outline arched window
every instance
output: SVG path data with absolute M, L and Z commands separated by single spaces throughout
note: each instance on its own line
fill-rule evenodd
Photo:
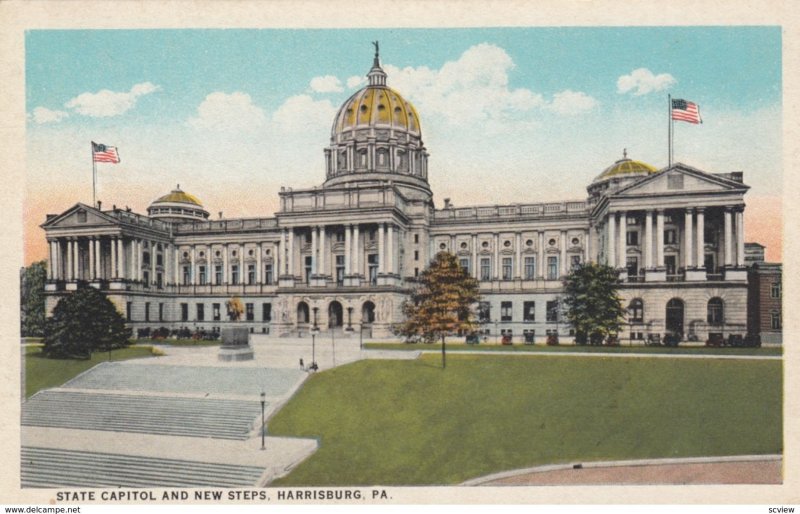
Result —
M 629 321 L 635 323 L 639 323 L 643 322 L 644 307 L 643 302 L 640 298 L 636 298 L 631 301 L 628 309 L 629 311 Z
M 714 297 L 709 300 L 707 306 L 707 322 L 712 325 L 721 325 L 724 321 L 724 308 L 722 299 L 718 297 Z
M 307 324 L 309 321 L 309 309 L 308 304 L 304 302 L 300 302 L 297 307 L 297 324 Z

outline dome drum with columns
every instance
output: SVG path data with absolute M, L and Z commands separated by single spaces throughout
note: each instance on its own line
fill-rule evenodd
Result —
M 387 85 L 376 48 L 368 84 L 345 101 L 333 121 L 323 186 L 304 189 L 280 188 L 280 210 L 270 217 L 209 220 L 209 214 L 198 199 L 178 188 L 152 202 L 145 215 L 114 209 L 105 211 L 79 203 L 58 215 L 49 216 L 43 226 L 49 243 L 47 309 L 51 311 L 61 296 L 87 282 L 102 290 L 126 313 L 132 328 L 181 327 L 216 331 L 227 322 L 217 311 L 234 294 L 246 305 L 245 319 L 239 322 L 255 333 L 285 336 L 307 335 L 311 328 L 378 337 L 390 337 L 392 325 L 402 320 L 402 304 L 419 275 L 439 250 L 452 252 L 480 286 L 485 318 L 480 326 L 491 336 L 510 333 L 515 343 L 528 336 L 538 342 L 555 332 L 568 339 L 571 329 L 562 316 L 553 316 L 563 295 L 563 280 L 574 266 L 584 262 L 601 262 L 618 270 L 622 281 L 619 293 L 628 312 L 621 339 L 641 340 L 652 334 L 678 333 L 703 339 L 712 334 L 744 334 L 747 315 L 747 286 L 744 251 L 744 186 L 741 172 L 712 174 L 680 163 L 661 169 L 624 157 L 599 173 L 579 199 L 502 205 L 455 205 L 447 199 L 442 209 L 434 208 L 419 117 L 412 104 Z

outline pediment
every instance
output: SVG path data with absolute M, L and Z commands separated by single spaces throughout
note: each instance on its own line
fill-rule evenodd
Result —
M 118 220 L 96 209 L 81 203 L 78 203 L 71 208 L 56 216 L 49 218 L 41 227 L 46 229 L 61 228 L 77 228 L 86 227 L 109 226 L 118 224 Z
M 741 183 L 722 176 L 707 173 L 681 163 L 677 163 L 671 167 L 663 169 L 614 193 L 612 197 L 633 197 L 657 195 L 675 195 L 705 193 L 717 193 L 744 192 L 750 187 Z

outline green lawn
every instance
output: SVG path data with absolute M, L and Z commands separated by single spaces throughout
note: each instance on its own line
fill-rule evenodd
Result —
M 782 355 L 783 347 L 742 348 L 726 347 L 715 348 L 702 346 L 680 346 L 676 347 L 654 346 L 630 346 L 622 345 L 617 347 L 601 346 L 579 346 L 571 343 L 554 346 L 516 344 L 512 345 L 447 343 L 447 351 L 478 351 L 487 352 L 498 351 L 521 352 L 575 352 L 598 353 L 636 353 L 659 354 L 725 355 L 753 355 L 776 356 Z M 413 343 L 377 343 L 371 342 L 364 345 L 366 349 L 373 349 L 407 351 L 441 351 L 440 343 L 429 344 Z
M 30 346 L 25 348 L 25 389 L 26 399 L 42 389 L 59 386 L 81 373 L 100 363 L 109 360 L 109 352 L 95 352 L 90 360 L 50 359 L 43 356 L 39 346 Z M 114 361 L 153 356 L 151 346 L 135 346 L 122 349 L 112 350 L 110 358 Z
M 455 484 L 494 472 L 544 464 L 626 459 L 782 453 L 782 363 L 778 361 L 736 361 L 709 359 L 632 359 L 567 357 L 540 359 L 465 354 L 449 356 L 447 370 L 441 370 L 439 357 L 431 354 L 413 361 L 366 360 L 311 376 L 295 397 L 268 423 L 271 435 L 319 437 L 320 450 L 274 485 L 286 486 Z

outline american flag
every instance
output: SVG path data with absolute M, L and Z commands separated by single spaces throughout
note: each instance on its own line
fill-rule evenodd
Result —
M 92 142 L 93 158 L 93 162 L 115 163 L 119 163 L 120 159 L 116 147 L 114 147 Z
M 699 112 L 699 106 L 692 102 L 681 99 L 672 99 L 672 120 L 683 121 L 695 124 L 703 123 Z

